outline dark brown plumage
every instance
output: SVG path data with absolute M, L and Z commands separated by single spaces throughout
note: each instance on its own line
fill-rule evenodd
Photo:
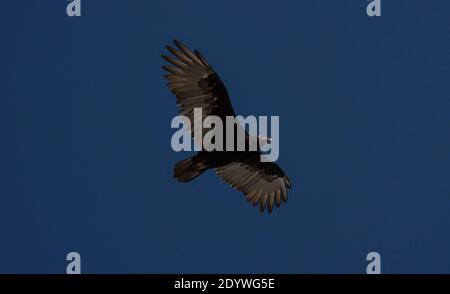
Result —
M 203 150 L 199 152 L 194 156 L 181 161 L 175 165 L 174 177 L 183 182 L 187 182 L 195 178 L 208 169 L 214 169 L 219 177 L 234 188 L 244 193 L 247 200 L 255 206 L 259 204 L 259 208 L 263 212 L 267 208 L 270 213 L 274 206 L 280 207 L 281 202 L 287 202 L 287 191 L 291 186 L 289 179 L 277 164 L 270 162 L 260 162 L 260 152 L 258 148 L 258 151 L 214 151 L 210 152 Z M 172 65 L 162 67 L 169 73 L 165 77 L 168 81 L 167 86 L 176 96 L 176 100 L 180 110 L 180 114 L 188 117 L 190 121 L 194 121 L 193 112 L 194 108 L 202 108 L 203 119 L 207 116 L 214 115 L 220 117 L 224 122 L 226 116 L 235 116 L 226 88 L 215 71 L 198 51 L 192 51 L 180 42 L 175 40 L 174 42 L 178 49 L 169 46 L 165 47 L 174 56 L 161 56 Z M 250 135 L 245 132 L 247 142 Z M 203 135 L 209 130 L 203 129 Z

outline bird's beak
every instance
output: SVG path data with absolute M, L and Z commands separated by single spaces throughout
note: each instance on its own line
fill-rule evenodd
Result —
M 272 141 L 272 139 L 268 137 L 264 136 L 258 136 L 257 138 L 259 142 L 260 145 L 270 144 Z

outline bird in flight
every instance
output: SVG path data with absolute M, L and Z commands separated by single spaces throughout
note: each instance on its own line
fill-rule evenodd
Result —
M 174 177 L 181 182 L 189 182 L 209 169 L 214 169 L 217 175 L 225 182 L 243 193 L 247 201 L 255 206 L 259 204 L 260 211 L 264 212 L 267 206 L 268 213 L 272 212 L 275 204 L 278 208 L 282 202 L 287 202 L 288 190 L 291 186 L 290 180 L 280 167 L 275 162 L 261 162 L 261 144 L 270 142 L 270 138 L 258 136 L 258 146 L 256 151 L 207 151 L 203 149 L 193 156 L 176 163 L 174 170 Z M 231 104 L 226 88 L 213 68 L 208 63 L 201 53 L 196 50 L 192 51 L 181 42 L 174 40 L 176 47 L 166 46 L 167 50 L 174 56 L 161 55 L 170 65 L 161 67 L 169 73 L 164 76 L 168 82 L 167 86 L 176 97 L 176 102 L 180 109 L 180 114 L 187 117 L 190 121 L 194 121 L 194 108 L 202 108 L 202 117 L 215 115 L 224 121 L 227 116 L 236 116 Z M 246 143 L 250 140 L 250 135 L 244 130 Z M 222 140 L 226 141 L 225 135 Z M 190 133 L 194 136 L 194 132 Z

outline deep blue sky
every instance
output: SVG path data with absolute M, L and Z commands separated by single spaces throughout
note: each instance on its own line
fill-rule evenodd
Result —
M 0 273 L 64 273 L 68 251 L 78 251 L 82 258 L 82 271 L 86 273 L 268 273 L 365 273 L 367 252 L 376 251 L 382 255 L 382 271 L 386 273 L 450 273 L 450 30 L 450 1 L 401 0 L 382 2 L 382 17 L 370 18 L 364 13 L 367 2 L 362 0 L 328 1 L 166 1 L 82 0 L 82 17 L 70 19 L 65 13 L 66 1 L 62 0 L 2 1 L 0 12 L 0 235 Z M 245 115 L 280 115 L 281 135 L 279 164 L 289 175 L 293 184 L 288 203 L 270 215 L 261 213 L 246 202 L 243 196 L 222 182 L 211 171 L 189 184 L 178 183 L 172 177 L 173 164 L 191 154 L 172 152 L 170 145 L 172 117 L 177 114 L 175 99 L 165 86 L 160 55 L 174 37 L 200 50 L 219 73 L 229 91 L 236 112 Z

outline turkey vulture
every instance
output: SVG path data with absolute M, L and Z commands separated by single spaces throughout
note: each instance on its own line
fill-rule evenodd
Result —
M 264 162 L 260 160 L 261 153 L 260 149 L 261 143 L 258 143 L 257 151 L 207 151 L 203 149 L 194 156 L 183 160 L 176 164 L 174 170 L 174 177 L 181 182 L 186 182 L 190 181 L 209 169 L 214 169 L 219 177 L 234 188 L 243 192 L 247 200 L 255 206 L 259 204 L 260 211 L 264 213 L 265 207 L 271 213 L 275 204 L 278 208 L 282 201 L 287 203 L 287 191 L 291 186 L 290 180 L 278 165 L 272 162 Z M 174 40 L 177 49 L 166 45 L 167 50 L 174 56 L 161 55 L 171 65 L 161 67 L 169 73 L 164 76 L 168 81 L 167 86 L 176 96 L 176 100 L 180 110 L 180 114 L 185 116 L 193 122 L 193 108 L 201 108 L 203 117 L 211 115 L 219 116 L 223 122 L 227 116 L 236 116 L 231 104 L 226 88 L 213 68 L 197 50 L 192 51 L 181 42 Z M 249 142 L 249 134 L 245 131 L 246 142 Z M 264 138 L 269 141 L 271 138 L 257 137 L 263 142 Z

